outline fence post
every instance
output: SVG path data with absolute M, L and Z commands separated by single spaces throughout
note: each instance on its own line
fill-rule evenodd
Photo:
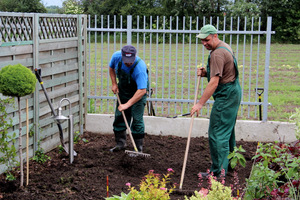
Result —
M 263 110 L 263 117 L 262 121 L 265 122 L 267 121 L 268 113 L 268 97 L 269 79 L 269 72 L 270 56 L 270 52 L 271 36 L 272 32 L 271 29 L 272 21 L 272 17 L 268 17 L 267 21 L 267 25 L 266 42 L 266 46 L 265 63 L 265 68 L 264 85 L 264 91 Z
M 127 45 L 131 45 L 132 43 L 132 15 L 128 15 L 127 18 Z
M 84 20 L 84 15 L 78 15 L 77 18 L 77 25 L 78 49 L 78 69 L 79 89 L 79 108 L 80 106 L 79 114 L 79 118 L 80 134 L 83 134 L 83 123 L 84 125 L 83 116 L 83 107 L 84 103 L 83 94 L 84 93 L 83 86 L 83 76 L 82 78 L 83 72 L 85 75 L 84 70 L 82 64 L 83 59 L 82 58 L 83 43 L 82 40 L 85 35 L 83 35 L 82 28 L 82 24 Z M 84 45 L 86 41 L 84 39 Z M 84 53 L 85 55 L 85 52 Z
M 34 156 L 37 149 L 38 149 L 39 135 L 39 90 L 40 88 L 39 83 L 37 80 L 36 87 L 34 94 L 34 124 L 33 122 L 34 130 L 33 147 L 33 154 Z M 39 68 L 39 34 L 38 36 L 39 30 L 38 31 L 39 23 L 39 14 L 34 14 L 33 17 L 33 71 L 35 68 Z

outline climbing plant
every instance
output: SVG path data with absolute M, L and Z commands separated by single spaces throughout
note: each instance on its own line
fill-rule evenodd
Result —
M 34 92 L 36 84 L 36 79 L 35 75 L 31 72 L 31 70 L 24 66 L 20 64 L 15 64 L 17 65 L 10 65 L 3 67 L 0 71 L 0 91 L 4 96 L 8 96 L 17 97 L 18 101 L 19 125 L 19 147 L 20 169 L 20 187 L 24 186 L 23 185 L 24 174 L 23 173 L 23 169 L 22 146 L 22 129 L 21 112 L 20 97 L 22 97 L 30 94 Z

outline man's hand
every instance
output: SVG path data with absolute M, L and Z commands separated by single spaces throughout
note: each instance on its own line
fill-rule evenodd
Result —
M 118 87 L 117 84 L 113 84 L 112 87 L 112 91 L 114 94 L 119 93 Z
M 126 104 L 121 104 L 118 106 L 118 110 L 121 112 L 129 108 L 130 107 Z
M 198 104 L 195 104 L 192 108 L 190 112 L 190 115 L 193 116 L 196 111 L 196 116 L 198 117 L 200 109 L 201 111 L 202 105 L 200 103 L 196 103 Z
M 204 67 L 199 67 L 201 68 L 197 68 L 197 75 L 203 77 L 205 77 L 207 73 L 207 72 Z
M 118 106 L 118 110 L 121 111 L 123 111 L 127 109 L 140 100 L 146 93 L 146 89 L 139 89 L 135 92 L 134 96 L 125 103 Z

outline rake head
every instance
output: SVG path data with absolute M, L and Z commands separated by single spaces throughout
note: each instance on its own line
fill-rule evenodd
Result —
M 130 157 L 138 157 L 136 156 L 150 157 L 150 154 L 142 153 L 143 152 L 133 151 L 125 150 L 126 155 L 127 154 L 129 154 Z

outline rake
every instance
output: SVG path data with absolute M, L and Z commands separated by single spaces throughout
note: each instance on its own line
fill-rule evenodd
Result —
M 122 113 L 124 120 L 125 123 L 131 140 L 132 144 L 134 148 L 134 151 L 125 150 L 125 153 L 128 154 L 133 157 L 135 156 L 139 156 L 150 157 L 150 154 L 143 153 L 138 151 L 134 140 L 132 135 L 131 130 L 128 124 L 124 111 L 122 111 Z M 118 93 L 116 93 L 119 105 L 121 105 L 121 103 Z
M 182 190 L 182 188 L 185 172 L 187 160 L 189 150 L 191 134 L 194 120 L 195 114 L 196 113 L 194 113 L 191 119 L 190 124 L 188 138 L 186 148 L 185 155 L 184 159 L 183 166 L 182 170 L 180 183 L 179 190 Z M 197 102 L 197 99 L 198 93 L 201 77 L 202 76 L 198 76 L 197 80 L 197 84 L 195 92 L 194 102 L 194 106 Z

